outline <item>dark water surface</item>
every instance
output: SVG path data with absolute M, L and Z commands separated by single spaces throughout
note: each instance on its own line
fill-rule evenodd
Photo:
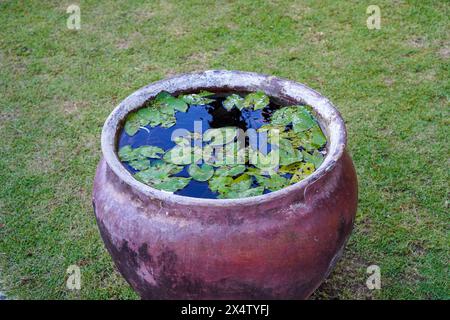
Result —
M 194 121 L 201 121 L 202 128 L 202 133 L 211 128 L 218 128 L 231 126 L 240 128 L 245 131 L 248 129 L 259 129 L 262 125 L 270 123 L 270 118 L 273 112 L 282 106 L 272 99 L 267 107 L 261 110 L 244 109 L 241 111 L 237 108 L 227 111 L 222 105 L 223 100 L 230 94 L 213 95 L 212 97 L 215 101 L 205 106 L 190 106 L 186 112 L 175 112 L 176 124 L 169 128 L 164 128 L 160 126 L 154 127 L 146 126 L 147 130 L 141 129 L 133 136 L 128 136 L 123 129 L 120 135 L 118 145 L 118 149 L 126 145 L 130 145 L 134 148 L 146 145 L 150 145 L 160 147 L 166 151 L 174 147 L 175 143 L 171 140 L 172 132 L 178 129 L 185 129 L 194 133 Z M 208 182 L 200 182 L 192 179 L 188 185 L 184 188 L 175 192 L 175 194 L 192 197 L 205 198 L 217 198 L 218 194 L 210 190 L 208 186 Z M 188 166 L 185 166 L 183 170 L 174 176 L 189 177 L 187 170 Z M 137 172 L 126 163 L 122 164 L 132 173 Z M 270 145 L 268 145 L 268 152 L 270 152 Z

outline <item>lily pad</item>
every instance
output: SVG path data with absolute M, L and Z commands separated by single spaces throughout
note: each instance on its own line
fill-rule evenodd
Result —
M 261 91 L 256 91 L 258 92 L 251 93 L 246 96 L 243 103 L 244 107 L 248 108 L 252 108 L 256 110 L 262 109 L 269 105 L 270 100 L 268 96 L 263 92 Z
M 188 135 L 184 135 L 186 136 L 177 136 L 173 138 L 173 142 L 177 145 L 191 145 L 191 137 Z
M 160 91 L 155 97 L 153 101 L 154 104 L 157 104 L 164 103 L 164 101 L 173 96 L 168 92 L 166 91 Z
M 280 167 L 278 172 L 283 174 L 287 173 L 292 174 L 292 175 L 297 173 L 297 172 L 303 168 L 304 163 L 302 162 L 296 162 L 288 165 L 284 165 Z
M 201 147 L 197 146 L 185 145 L 177 145 L 166 152 L 163 157 L 163 160 L 169 163 L 180 165 L 186 165 L 197 162 L 201 160 L 203 151 Z
M 208 142 L 209 142 L 209 145 L 214 146 L 223 145 L 232 142 L 236 137 L 238 132 L 236 127 L 224 127 L 222 128 L 217 128 L 209 129 L 204 133 L 203 137 L 203 141 Z
M 213 176 L 212 178 L 208 180 L 208 184 L 210 189 L 214 192 L 222 191 L 226 189 L 230 186 L 233 181 L 233 179 L 231 177 L 227 176 Z
M 147 184 L 151 185 L 154 183 L 158 183 L 164 180 L 169 176 L 177 173 L 181 171 L 183 167 L 161 161 L 156 161 L 158 162 L 151 163 L 149 168 L 146 169 L 139 172 L 134 175 L 136 179 Z
M 300 161 L 301 161 L 303 157 L 301 152 L 297 149 L 294 148 L 290 140 L 284 138 L 280 138 L 282 139 L 279 139 L 279 145 L 273 145 L 276 147 L 278 146 L 279 152 L 279 164 L 282 165 L 288 165 L 295 162 Z
M 289 107 L 283 107 L 280 109 L 276 110 L 273 114 L 271 118 L 271 125 L 284 126 L 286 126 L 293 122 L 292 121 L 295 113 L 296 112 L 295 107 L 291 106 Z
M 121 161 L 127 162 L 137 160 L 143 160 L 147 158 L 160 158 L 163 153 L 164 155 L 164 150 L 158 147 L 152 146 L 143 146 L 133 149 L 130 145 L 126 145 L 119 150 L 118 154 Z
M 155 188 L 170 192 L 174 192 L 179 190 L 182 189 L 188 185 L 191 179 L 192 178 L 178 177 L 171 177 L 166 179 L 161 182 L 154 184 Z
M 284 107 L 274 112 L 272 116 L 272 125 L 281 125 L 285 126 L 292 123 L 293 128 L 296 133 L 302 132 L 307 130 L 311 128 L 317 124 L 313 117 L 307 108 L 304 106 L 298 105 L 300 106 L 294 106 Z
M 288 165 L 302 160 L 303 159 L 303 155 L 302 154 L 299 150 L 295 149 L 294 151 L 293 149 L 293 153 L 286 153 L 282 151 L 280 153 L 280 165 Z
M 208 180 L 213 176 L 214 172 L 214 168 L 211 166 L 207 164 L 202 164 L 204 165 L 199 166 L 195 164 L 191 164 L 188 169 L 188 172 L 191 177 L 195 180 L 203 182 Z
M 131 113 L 127 116 L 126 121 L 124 127 L 125 132 L 130 136 L 132 136 L 136 134 L 141 126 L 141 120 L 137 113 L 133 112 L 134 113 Z
M 245 172 L 247 175 L 256 176 L 261 176 L 268 175 L 261 171 L 259 168 L 255 167 L 248 167 Z
M 174 97 L 170 93 L 166 92 L 162 91 L 164 92 L 161 92 L 156 96 L 153 104 L 161 109 L 162 112 L 167 113 L 172 113 L 176 110 L 177 111 L 186 112 L 188 107 L 187 103 L 182 99 Z
M 219 166 L 230 165 L 232 166 L 244 163 L 245 159 L 245 149 L 241 150 L 238 143 L 229 143 L 218 149 L 219 151 L 215 156 L 214 166 Z
M 160 122 L 162 127 L 167 128 L 171 127 L 176 124 L 176 119 L 174 115 L 170 113 L 160 113 L 159 118 L 160 116 Z
M 311 136 L 311 143 L 314 147 L 319 148 L 321 148 L 327 141 L 325 136 L 322 131 L 318 125 L 317 125 L 313 127 L 310 132 Z
M 135 152 L 139 153 L 142 157 L 149 158 L 161 158 L 165 151 L 161 148 L 154 146 L 142 146 L 135 149 Z
M 172 108 L 177 111 L 184 112 L 186 112 L 188 108 L 188 106 L 186 102 L 181 99 L 177 99 L 177 98 L 172 97 L 167 99 L 166 100 L 164 103 L 167 107 Z
M 249 184 L 248 185 L 249 188 L 252 182 L 252 179 L 250 175 L 244 173 L 234 179 L 233 180 L 232 187 L 235 184 L 242 183 L 240 182 L 245 182 L 245 185 Z M 242 186 L 241 184 L 240 186 Z
M 223 104 L 224 108 L 228 110 L 229 111 L 234 107 L 239 108 L 237 109 L 242 110 L 244 107 L 244 98 L 236 94 L 232 94 L 225 99 L 222 104 Z
M 155 127 L 161 124 L 162 122 L 163 116 L 162 118 L 160 110 L 156 108 L 151 108 L 153 109 L 148 108 L 150 109 L 152 114 L 150 119 L 149 122 L 150 127 Z
M 252 181 L 251 177 L 248 175 L 244 174 L 234 179 L 230 185 L 230 191 L 235 191 L 237 192 L 249 189 L 251 187 Z
M 139 119 L 140 123 L 140 126 L 145 126 L 149 124 L 154 115 L 152 115 L 156 112 L 153 112 L 150 108 L 146 107 L 147 108 L 142 108 L 137 111 L 136 114 Z
M 319 166 L 323 163 L 324 157 L 321 153 L 316 150 L 314 150 L 313 154 L 311 154 L 305 151 L 302 152 L 304 160 L 307 162 L 313 163 L 315 168 L 319 168 Z
M 181 95 L 179 98 L 183 100 L 186 103 L 190 105 L 206 105 L 214 101 L 214 99 L 206 98 L 207 97 L 212 95 L 215 94 L 207 91 L 202 91 L 201 93 L 195 94 Z
M 133 169 L 138 170 L 144 170 L 150 167 L 150 161 L 147 159 L 142 159 L 138 160 L 134 160 L 129 162 L 129 164 Z
M 225 199 L 223 198 L 230 199 L 241 198 L 257 196 L 262 195 L 264 191 L 264 187 L 254 187 L 256 188 L 251 188 L 246 190 L 232 191 L 230 191 L 226 193 L 221 194 L 220 193 L 219 198 Z
M 302 163 L 300 166 L 299 170 L 294 174 L 290 180 L 290 183 L 296 183 L 304 179 L 314 172 L 315 169 L 313 164 L 311 163 Z
M 224 166 L 220 167 L 217 169 L 215 174 L 221 176 L 228 176 L 232 177 L 238 175 L 242 173 L 246 170 L 246 166 L 244 165 L 237 165 L 235 166 Z
M 285 127 L 286 126 L 282 125 L 267 124 L 262 126 L 256 131 L 259 132 L 266 132 L 269 139 L 277 134 L 280 137 L 282 137 L 287 134 L 285 134 Z
M 255 176 L 255 177 L 259 185 L 271 191 L 274 191 L 279 190 L 289 185 L 289 180 L 279 175 L 275 174 L 270 176 L 271 177 Z
M 292 120 L 293 128 L 294 132 L 300 132 L 305 131 L 311 128 L 317 124 L 312 116 L 308 110 L 303 106 L 297 106 L 296 109 L 296 113 L 293 115 Z
M 121 147 L 118 153 L 119 159 L 126 162 L 131 161 L 138 159 L 138 156 L 134 149 L 129 145 L 128 145 Z
M 259 169 L 260 169 L 263 174 L 268 174 L 268 175 L 276 173 L 277 168 L 278 170 L 279 163 L 279 159 L 275 152 L 272 151 L 265 155 L 259 151 L 257 151 L 250 149 L 249 160 L 251 164 L 252 164 Z
M 230 185 L 223 186 L 219 188 L 220 197 L 231 198 L 241 197 L 238 195 L 241 194 L 251 188 L 252 180 L 251 176 L 244 174 L 243 174 L 238 177 L 232 180 L 229 184 Z

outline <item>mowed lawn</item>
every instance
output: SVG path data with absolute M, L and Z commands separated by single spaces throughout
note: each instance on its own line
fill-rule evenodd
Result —
M 91 206 L 91 190 L 96 166 L 100 158 L 100 133 L 105 118 L 122 99 L 146 84 L 175 74 L 208 69 L 234 69 L 275 75 L 304 83 L 327 96 L 337 105 L 347 123 L 349 151 L 354 160 L 359 179 L 359 206 L 354 230 L 341 261 L 312 299 L 450 299 L 449 268 L 449 113 L 450 5 L 448 1 L 333 1 L 250 1 L 78 1 L 81 11 L 81 30 L 73 31 L 66 27 L 68 1 L 0 1 L 0 291 L 12 298 L 39 299 L 133 299 L 138 298 L 118 273 L 100 238 Z M 73 264 L 80 266 L 82 278 L 81 291 L 71 291 L 66 288 L 66 269 Z M 381 268 L 381 291 L 366 288 L 367 267 L 374 264 Z M 381 30 L 368 30 L 366 9 L 372 3 L 381 8 Z

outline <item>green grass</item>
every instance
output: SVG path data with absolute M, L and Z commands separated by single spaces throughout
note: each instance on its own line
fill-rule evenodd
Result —
M 66 26 L 68 1 L 0 1 L 0 131 L 2 142 L 0 149 L 0 289 L 14 298 L 39 299 L 125 299 L 137 297 L 117 272 L 100 239 L 91 206 L 91 190 L 96 165 L 100 157 L 100 133 L 103 122 L 116 104 L 141 86 L 174 74 L 207 69 L 235 69 L 276 75 L 304 83 L 326 95 L 337 105 L 347 123 L 349 148 L 358 172 L 360 192 L 355 228 L 342 259 L 330 277 L 315 294 L 313 298 L 450 299 L 449 250 L 448 180 L 449 94 L 450 6 L 448 1 L 274 1 L 190 1 L 129 1 L 121 3 L 109 1 L 81 1 L 81 31 L 70 31 Z M 73 263 L 81 266 L 82 288 L 78 293 L 65 288 L 66 268 Z M 365 285 L 366 269 L 371 263 L 381 266 L 382 290 L 370 291 Z M 382 13 L 381 30 L 368 30 L 366 9 L 369 4 L 379 4 Z

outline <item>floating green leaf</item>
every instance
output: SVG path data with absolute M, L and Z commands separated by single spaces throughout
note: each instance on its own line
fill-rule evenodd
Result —
M 284 138 L 288 138 L 291 142 L 295 149 L 296 148 L 300 148 L 300 147 L 308 151 L 308 152 L 312 152 L 317 149 L 318 149 L 317 145 L 312 142 L 312 129 L 306 131 L 295 133 L 293 130 L 282 133 L 281 136 Z M 320 132 L 316 134 L 320 135 Z M 322 141 L 318 141 L 319 144 Z
M 127 162 L 137 160 L 143 160 L 147 158 L 160 158 L 164 151 L 164 150 L 158 147 L 152 146 L 142 146 L 138 148 L 132 149 L 130 145 L 126 145 L 120 149 L 118 153 L 120 160 Z
M 175 164 L 180 165 L 185 165 L 198 162 L 202 159 L 202 155 L 203 151 L 201 147 L 197 146 L 185 145 L 177 145 L 171 149 L 167 151 L 163 157 L 164 161 Z
M 170 192 L 174 192 L 178 190 L 182 189 L 188 185 L 191 179 L 192 178 L 178 177 L 171 177 L 161 181 L 163 182 L 155 183 L 154 186 L 155 188 Z
M 321 153 L 316 150 L 314 150 L 313 154 L 311 154 L 305 151 L 302 152 L 303 156 L 306 162 L 313 163 L 315 168 L 319 168 L 322 163 L 324 159 L 324 157 Z
M 130 136 L 132 136 L 136 134 L 138 132 L 141 125 L 141 120 L 137 113 L 133 112 L 134 113 L 131 113 L 127 116 L 124 128 L 125 132 Z
M 267 137 L 270 139 L 275 136 L 275 133 L 277 133 L 279 137 L 283 137 L 284 134 L 285 136 L 285 126 L 283 125 L 279 125 L 267 124 L 262 126 L 256 131 L 259 132 L 267 132 Z
M 233 94 L 229 96 L 223 101 L 223 107 L 229 111 L 234 107 L 239 108 L 237 109 L 242 110 L 244 107 L 244 98 L 236 94 Z
M 178 173 L 183 170 L 183 166 L 181 166 L 164 162 L 165 161 L 158 160 L 151 164 L 156 170 L 161 170 L 159 171 L 165 172 L 169 175 L 173 175 Z
M 156 170 L 152 167 L 149 168 L 138 172 L 133 176 L 137 179 L 137 180 L 150 185 L 154 182 L 156 181 L 157 182 L 161 181 L 165 178 L 167 178 L 167 173 L 166 173 Z
M 303 106 L 296 106 L 296 111 L 292 118 L 293 130 L 296 132 L 301 132 L 307 130 L 311 128 L 317 124 L 312 116 L 308 110 Z
M 191 177 L 195 180 L 203 182 L 208 180 L 213 176 L 214 172 L 214 168 L 211 166 L 207 164 L 202 164 L 204 165 L 199 166 L 195 164 L 191 164 L 188 169 L 188 172 Z
M 288 165 L 295 162 L 300 161 L 301 161 L 303 157 L 300 151 L 299 150 L 294 148 L 290 140 L 283 138 L 281 138 L 278 145 L 274 144 L 273 146 L 278 146 L 279 156 L 279 161 L 280 165 Z
M 162 112 L 171 114 L 172 113 L 176 110 L 177 111 L 186 112 L 188 107 L 186 103 L 183 99 L 177 98 L 168 93 L 163 91 L 158 94 L 155 98 L 153 102 L 153 105 L 161 109 Z
M 296 183 L 304 179 L 314 172 L 315 169 L 313 164 L 311 163 L 301 163 L 299 170 L 295 173 L 294 174 L 290 180 L 290 183 Z
M 161 126 L 165 128 L 168 128 L 176 124 L 176 119 L 174 115 L 169 113 L 160 113 L 160 118 Z
M 149 121 L 150 128 L 151 127 L 155 127 L 161 124 L 162 120 L 162 118 L 160 110 L 156 108 L 152 108 L 151 111 L 152 115 Z
M 144 157 L 149 158 L 162 158 L 160 157 L 164 154 L 164 150 L 161 148 L 154 146 L 142 146 L 140 147 L 135 149 L 135 152 L 137 152 Z
M 252 164 L 259 169 L 260 169 L 263 174 L 272 174 L 276 173 L 276 170 L 279 164 L 279 156 L 277 156 L 277 153 L 272 151 L 265 155 L 258 150 L 253 150 L 250 148 L 249 160 L 251 164 Z
M 231 142 L 235 140 L 236 136 L 237 136 L 238 130 L 236 127 L 223 127 L 221 128 L 215 128 L 209 129 L 204 133 L 203 137 L 203 141 L 208 142 L 209 142 L 209 145 L 214 146 L 223 145 Z
M 248 108 L 252 108 L 255 110 L 262 109 L 266 107 L 269 103 L 270 102 L 269 98 L 265 93 L 261 91 L 256 91 L 258 92 L 251 93 L 246 96 L 243 103 L 244 107 Z
M 173 98 L 175 97 L 169 97 L 171 98 L 167 98 L 164 102 L 164 105 L 168 108 L 172 108 L 175 110 L 183 112 L 186 112 L 188 107 L 187 103 L 181 99 Z
M 259 168 L 255 167 L 248 167 L 245 172 L 247 175 L 256 176 L 261 176 L 268 175 L 260 170 Z
M 242 173 L 246 170 L 246 166 L 244 165 L 238 165 L 230 166 L 232 165 L 227 165 L 225 166 L 219 167 L 216 171 L 216 175 L 223 176 L 230 176 L 232 177 L 238 175 Z
M 230 199 L 241 198 L 257 196 L 262 195 L 264 191 L 264 187 L 257 187 L 255 188 L 251 188 L 246 190 L 232 191 L 232 190 L 222 194 L 219 194 L 219 198 L 226 199 Z
M 237 134 L 236 128 L 232 127 L 225 127 L 218 129 L 210 129 L 206 131 L 203 137 L 203 142 L 208 142 L 203 149 L 203 160 L 209 164 L 216 166 L 221 166 L 230 164 L 243 163 L 245 156 L 245 150 L 240 148 L 238 143 L 233 142 Z
M 160 92 L 151 103 L 151 107 L 144 107 L 135 112 L 130 113 L 127 117 L 124 128 L 126 133 L 130 136 L 136 135 L 140 127 L 143 127 L 149 124 L 153 127 L 160 125 L 167 128 L 173 126 L 176 122 L 175 115 L 175 111 L 187 112 L 188 105 L 183 100 L 176 98 L 165 92 Z
M 294 153 L 286 153 L 280 152 L 280 165 L 288 165 L 302 160 L 303 159 L 303 155 L 302 154 L 299 150 L 296 149 L 292 152 Z
M 237 143 L 229 143 L 219 147 L 215 147 L 217 152 L 214 156 L 214 160 L 213 165 L 218 166 L 231 165 L 235 165 L 240 163 L 244 163 L 245 159 L 245 149 L 240 149 L 239 144 Z M 204 149 L 208 150 L 209 146 Z M 211 161 L 208 162 L 211 164 Z
M 149 124 L 154 115 L 153 115 L 154 113 L 150 108 L 146 107 L 147 108 L 142 108 L 140 109 L 136 112 L 137 116 L 138 117 L 140 122 L 140 126 L 145 126 Z
M 311 143 L 314 147 L 319 148 L 321 148 L 327 141 L 325 136 L 322 131 L 318 125 L 317 125 L 313 127 L 310 132 L 311 136 Z
M 259 185 L 271 191 L 275 191 L 283 188 L 289 185 L 289 180 L 279 175 L 275 174 L 269 177 L 257 176 L 255 176 L 256 179 Z
M 209 187 L 213 192 L 216 192 L 221 191 L 229 187 L 233 181 L 233 180 L 231 177 L 227 176 L 214 176 L 208 181 Z
M 150 167 L 150 161 L 147 159 L 141 159 L 139 160 L 134 160 L 129 162 L 129 164 L 133 169 L 138 170 L 144 170 Z
M 192 149 L 191 145 L 176 145 L 176 146 L 166 152 L 163 157 L 163 160 L 169 163 L 172 163 L 180 165 L 184 165 L 192 163 Z
M 271 125 L 284 126 L 286 126 L 292 123 L 293 116 L 295 113 L 295 107 L 290 106 L 292 107 L 284 107 L 275 111 L 272 116 L 271 119 Z
M 172 102 L 170 102 L 174 109 L 181 112 L 186 112 L 188 108 L 188 106 L 184 101 L 180 99 L 175 99 L 175 98 L 170 101 Z
M 304 163 L 302 162 L 296 162 L 288 165 L 284 165 L 280 167 L 278 172 L 281 173 L 285 174 L 283 173 L 295 174 L 300 170 L 303 168 Z
M 138 156 L 135 151 L 130 145 L 126 145 L 121 148 L 120 149 L 118 153 L 119 159 L 126 162 L 135 160 L 139 157 Z
M 173 142 L 178 145 L 191 145 L 191 137 L 188 135 L 184 136 L 177 136 L 173 138 Z
M 246 174 L 243 174 L 238 177 L 234 179 L 230 185 L 230 190 L 235 191 L 239 191 L 246 190 L 250 188 L 252 183 L 252 180 L 250 176 Z
M 242 175 L 231 181 L 228 186 L 223 186 L 218 190 L 221 198 L 225 197 L 226 198 L 236 198 L 241 196 L 239 195 L 251 188 L 252 180 L 250 176 L 245 174 L 242 174 Z
M 155 97 L 153 101 L 154 103 L 158 104 L 163 103 L 172 96 L 169 92 L 165 91 L 160 91 Z
M 190 105 L 205 105 L 210 103 L 214 101 L 214 99 L 206 98 L 207 97 L 213 95 L 213 93 L 206 91 L 202 91 L 201 93 L 195 94 L 181 95 L 179 98 L 183 100 L 186 103 Z
M 160 182 L 168 178 L 168 176 L 175 174 L 181 171 L 183 167 L 161 161 L 156 161 L 158 162 L 151 163 L 150 167 L 135 174 L 136 179 L 147 184 L 150 184 Z
M 284 107 L 274 112 L 272 116 L 272 125 L 280 125 L 284 126 L 288 125 L 292 123 L 294 131 L 298 133 L 305 131 L 311 128 L 317 124 L 308 109 L 304 106 L 291 106 L 287 107 Z

